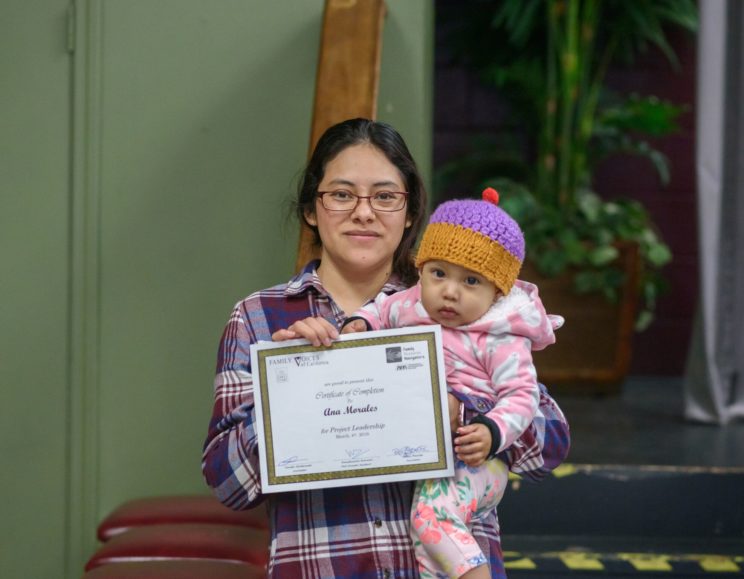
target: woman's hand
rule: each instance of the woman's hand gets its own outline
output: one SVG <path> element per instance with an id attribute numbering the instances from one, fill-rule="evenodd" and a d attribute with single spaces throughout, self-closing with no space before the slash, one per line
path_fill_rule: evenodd
<path id="1" fill-rule="evenodd" d="M 451 432 L 455 433 L 460 425 L 460 402 L 455 396 L 448 392 L 448 402 L 449 416 L 450 426 Z"/>
<path id="2" fill-rule="evenodd" d="M 307 339 L 312 345 L 317 347 L 321 345 L 327 346 L 331 346 L 333 340 L 337 339 L 339 334 L 335 326 L 322 317 L 309 317 L 291 324 L 287 329 L 278 330 L 272 334 L 272 341 L 282 341 L 301 338 Z"/>
<path id="3" fill-rule="evenodd" d="M 491 448 L 492 442 L 492 438 L 489 428 L 483 424 L 477 423 L 459 427 L 456 432 L 456 437 L 454 441 L 455 447 L 455 455 L 469 466 L 474 467 L 480 466 L 487 458 Z"/>

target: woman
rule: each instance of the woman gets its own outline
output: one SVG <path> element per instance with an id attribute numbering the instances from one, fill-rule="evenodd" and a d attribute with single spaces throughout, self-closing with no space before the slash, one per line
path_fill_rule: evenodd
<path id="1" fill-rule="evenodd" d="M 215 384 L 215 402 L 204 451 L 202 468 L 206 481 L 223 503 L 233 509 L 248 509 L 268 498 L 272 531 L 269 576 L 282 579 L 332 577 L 354 579 L 386 577 L 413 578 L 419 576 L 408 531 L 413 484 L 405 482 L 274 494 L 264 497 L 261 491 L 249 348 L 255 341 L 305 336 L 317 345 L 332 343 L 344 318 L 382 292 L 393 293 L 411 285 L 417 276 L 410 255 L 424 218 L 425 192 L 417 167 L 400 135 L 390 125 L 357 118 L 333 126 L 322 135 L 302 176 L 297 203 L 297 215 L 312 228 L 322 256 L 287 283 L 252 294 L 235 306 L 220 343 Z M 513 471 L 537 479 L 562 462 L 568 450 L 568 427 L 559 409 L 543 390 L 538 416 L 519 442 L 500 456 Z M 475 525 L 473 532 L 490 564 L 492 577 L 505 578 L 496 514 Z M 467 441 L 455 439 L 456 451 L 467 452 Z"/>

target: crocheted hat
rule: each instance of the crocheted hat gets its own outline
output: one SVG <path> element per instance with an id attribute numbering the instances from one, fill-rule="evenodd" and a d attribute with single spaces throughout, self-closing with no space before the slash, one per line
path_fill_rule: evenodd
<path id="1" fill-rule="evenodd" d="M 498 194 L 492 187 L 483 190 L 483 200 L 454 200 L 443 203 L 432 214 L 417 253 L 416 266 L 420 268 L 426 261 L 441 260 L 456 264 L 476 272 L 495 284 L 504 295 L 508 294 L 518 275 L 524 258 L 525 248 L 524 236 L 516 221 L 498 206 Z"/>

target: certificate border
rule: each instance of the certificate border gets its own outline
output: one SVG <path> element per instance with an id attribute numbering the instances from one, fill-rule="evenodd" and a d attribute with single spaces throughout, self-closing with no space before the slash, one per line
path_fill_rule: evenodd
<path id="1" fill-rule="evenodd" d="M 257 352 L 260 385 L 267 472 L 267 481 L 270 486 L 288 484 L 359 478 L 417 472 L 440 471 L 447 468 L 447 457 L 442 416 L 442 403 L 436 352 L 436 334 L 434 330 L 402 335 L 367 337 L 345 341 L 335 342 L 329 347 L 306 345 L 262 349 Z M 437 461 L 433 462 L 383 467 L 376 467 L 293 475 L 277 476 L 274 455 L 270 408 L 270 399 L 266 369 L 266 359 L 273 356 L 346 349 L 374 345 L 397 344 L 422 341 L 427 343 L 432 390 L 432 402 L 434 407 L 437 448 Z"/>

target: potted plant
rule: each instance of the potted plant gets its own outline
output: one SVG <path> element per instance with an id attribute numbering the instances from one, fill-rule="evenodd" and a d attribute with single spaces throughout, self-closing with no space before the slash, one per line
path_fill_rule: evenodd
<path id="1" fill-rule="evenodd" d="M 435 190 L 445 185 L 453 176 L 466 174 L 501 191 L 502 206 L 516 218 L 526 234 L 528 271 L 542 280 L 569 275 L 574 292 L 584 296 L 602 294 L 618 313 L 615 317 L 623 327 L 610 333 L 626 341 L 612 360 L 612 371 L 583 373 L 574 360 L 574 371 L 551 377 L 557 382 L 595 381 L 617 384 L 628 370 L 631 331 L 645 329 L 652 321 L 657 296 L 665 283 L 659 271 L 671 258 L 670 250 L 660 237 L 645 207 L 633 199 L 603 199 L 593 191 L 592 176 L 597 163 L 616 152 L 642 155 L 652 163 L 664 183 L 670 178 L 667 159 L 646 140 L 676 131 L 676 119 L 685 108 L 650 96 L 612 94 L 605 85 L 609 65 L 621 58 L 628 62 L 649 46 L 658 47 L 674 66 L 678 61 L 664 30 L 673 25 L 692 31 L 697 27 L 696 4 L 691 0 L 504 0 L 472 3 L 477 10 L 449 32 L 448 37 L 454 53 L 478 70 L 483 80 L 500 87 L 511 108 L 511 125 L 476 154 L 444 165 L 436 174 Z M 593 298 L 582 297 L 582 309 Z"/>

